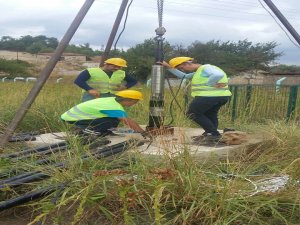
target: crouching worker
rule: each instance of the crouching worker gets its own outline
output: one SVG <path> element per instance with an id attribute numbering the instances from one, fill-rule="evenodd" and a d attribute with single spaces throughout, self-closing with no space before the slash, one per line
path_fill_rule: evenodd
<path id="1" fill-rule="evenodd" d="M 88 133 L 93 134 L 99 136 L 105 136 L 114 134 L 109 129 L 117 127 L 121 121 L 135 131 L 141 133 L 144 138 L 147 134 L 138 124 L 138 123 L 128 117 L 126 112 L 123 107 L 129 107 L 135 105 L 138 101 L 143 99 L 143 96 L 141 92 L 133 90 L 124 90 L 116 93 L 116 97 L 99 98 L 84 102 L 77 105 L 61 115 L 61 119 L 66 122 L 74 125 L 85 133 L 88 134 Z"/>

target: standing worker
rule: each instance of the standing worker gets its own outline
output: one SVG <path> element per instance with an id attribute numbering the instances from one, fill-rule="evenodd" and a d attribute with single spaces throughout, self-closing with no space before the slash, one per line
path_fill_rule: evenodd
<path id="1" fill-rule="evenodd" d="M 74 125 L 84 133 L 89 134 L 93 134 L 99 136 L 105 136 L 114 134 L 110 129 L 118 126 L 120 121 L 127 125 L 132 129 L 140 133 L 145 137 L 146 133 L 138 124 L 138 123 L 128 117 L 123 107 L 129 107 L 136 104 L 138 101 L 143 99 L 143 96 L 141 92 L 133 90 L 125 90 L 116 93 L 114 97 L 99 98 L 84 102 L 77 105 L 61 115 L 61 119 L 66 122 Z"/>
<path id="2" fill-rule="evenodd" d="M 137 84 L 137 80 L 132 77 L 122 70 L 122 68 L 127 67 L 127 63 L 124 59 L 118 58 L 110 58 L 105 61 L 103 66 L 99 68 L 100 67 L 93 68 L 89 68 L 82 71 L 75 80 L 74 83 L 83 89 L 83 93 L 81 101 L 84 102 L 93 99 L 101 97 L 112 97 L 118 91 L 125 90 Z"/>
<path id="3" fill-rule="evenodd" d="M 194 141 L 200 141 L 204 139 L 211 141 L 219 141 L 221 136 L 218 130 L 218 113 L 221 107 L 229 101 L 231 94 L 230 90 L 228 88 L 228 79 L 226 73 L 221 69 L 219 67 L 208 64 L 202 65 L 193 61 L 195 59 L 188 57 L 175 57 L 170 60 L 169 63 L 164 62 L 160 62 L 160 64 L 166 67 L 171 73 L 180 78 L 191 78 L 191 96 L 194 97 L 188 108 L 187 116 L 203 128 L 205 132 L 200 136 L 194 137 Z"/>

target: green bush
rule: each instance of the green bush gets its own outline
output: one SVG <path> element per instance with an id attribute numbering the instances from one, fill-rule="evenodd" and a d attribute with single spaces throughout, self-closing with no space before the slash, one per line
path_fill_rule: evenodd
<path id="1" fill-rule="evenodd" d="M 12 76 L 22 75 L 23 76 L 29 76 L 30 74 L 29 70 L 27 70 L 33 66 L 29 63 L 24 61 L 18 60 L 10 60 L 0 59 L 0 71 L 3 72 L 10 74 Z"/>

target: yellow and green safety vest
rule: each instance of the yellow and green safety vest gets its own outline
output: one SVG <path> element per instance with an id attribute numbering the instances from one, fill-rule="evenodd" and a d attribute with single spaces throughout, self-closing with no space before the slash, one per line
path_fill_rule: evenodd
<path id="1" fill-rule="evenodd" d="M 125 111 L 122 105 L 118 103 L 115 99 L 115 97 L 108 97 L 106 98 L 99 98 L 81 103 L 75 106 L 63 114 L 61 115 L 61 119 L 65 121 L 72 121 L 87 120 L 91 120 L 101 118 L 108 117 L 107 115 L 100 112 L 100 111 L 105 110 L 120 110 L 124 112 L 126 112 Z"/>
<path id="2" fill-rule="evenodd" d="M 97 90 L 101 93 L 113 93 L 117 92 L 116 87 L 117 89 L 118 85 L 121 85 L 124 80 L 125 76 L 125 71 L 121 70 L 114 71 L 111 77 L 109 77 L 101 68 L 89 68 L 87 69 L 91 77 L 90 78 L 87 82 L 88 85 L 94 89 Z M 84 89 L 83 92 L 87 92 Z"/>
<path id="3" fill-rule="evenodd" d="M 191 94 L 193 97 L 198 96 L 214 97 L 219 96 L 232 96 L 227 84 L 226 86 L 221 88 L 217 88 L 212 86 L 207 86 L 208 78 L 203 76 L 203 71 L 205 67 L 205 65 L 201 65 L 197 70 L 193 76 L 191 84 Z M 221 71 L 224 75 L 222 79 L 217 82 L 219 83 L 223 83 L 228 84 L 228 79 L 226 74 L 224 71 L 217 67 L 214 68 L 217 69 Z"/>

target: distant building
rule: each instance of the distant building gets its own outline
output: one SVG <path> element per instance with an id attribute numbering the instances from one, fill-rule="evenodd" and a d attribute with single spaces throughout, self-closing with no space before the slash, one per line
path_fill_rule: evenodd
<path id="1" fill-rule="evenodd" d="M 63 53 L 60 59 L 61 61 L 65 60 L 63 61 L 80 61 L 84 62 L 88 60 L 87 56 L 81 54 L 73 53 Z M 54 53 L 38 53 L 37 55 L 40 59 L 44 59 L 46 60 L 50 59 L 53 54 Z"/>
<path id="2" fill-rule="evenodd" d="M 54 54 L 52 53 L 43 53 L 33 54 L 25 52 L 8 51 L 4 50 L 0 50 L 0 58 L 8 60 L 15 60 L 17 59 L 26 61 L 30 62 L 43 61 L 48 61 L 51 57 Z M 75 53 L 63 53 L 60 60 L 65 61 L 73 61 L 84 62 L 88 61 L 88 57 L 84 55 Z"/>
<path id="3" fill-rule="evenodd" d="M 245 74 L 243 75 L 230 77 L 229 84 L 254 84 L 275 85 L 278 80 L 284 77 L 286 77 L 287 78 L 283 80 L 281 84 L 284 85 L 300 85 L 300 73 L 276 73 L 260 72 L 257 74 Z"/>
<path id="4" fill-rule="evenodd" d="M 282 83 L 282 85 L 300 85 L 300 73 L 266 73 L 264 75 L 264 82 L 269 83 L 277 83 L 275 82 L 283 77 L 287 77 L 286 78 Z"/>

